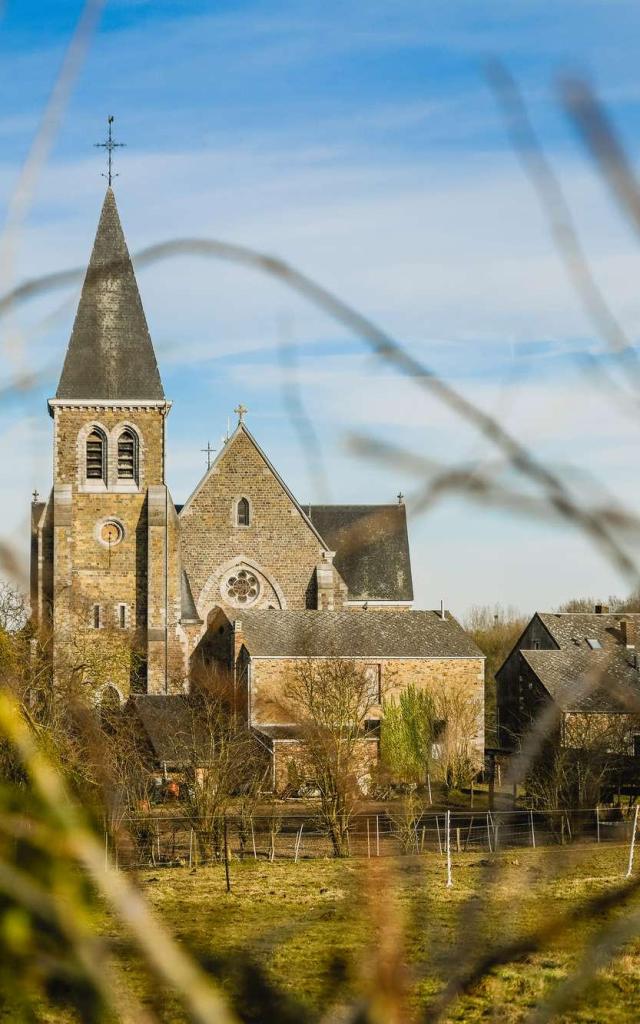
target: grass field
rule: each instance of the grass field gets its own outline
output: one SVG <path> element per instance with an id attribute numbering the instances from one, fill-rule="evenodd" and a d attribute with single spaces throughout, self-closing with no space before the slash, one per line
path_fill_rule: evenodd
<path id="1" fill-rule="evenodd" d="M 468 962 L 498 942 L 505 942 L 622 883 L 628 854 L 625 847 L 578 846 L 519 851 L 490 858 L 476 854 L 460 854 L 453 858 L 454 887 L 447 889 L 444 862 L 438 856 L 364 861 L 232 862 L 232 893 L 225 892 L 224 868 L 216 865 L 191 873 L 184 867 L 141 872 L 138 881 L 152 904 L 184 946 L 193 950 L 218 978 L 246 1020 L 287 1022 L 320 1019 L 323 1012 L 349 1002 L 370 990 L 377 976 L 378 986 L 404 979 L 406 1006 L 400 1019 L 417 1019 L 461 962 Z M 576 965 L 586 944 L 620 909 L 571 926 L 543 949 L 499 968 L 450 1008 L 446 1021 L 521 1021 Z M 600 970 L 578 1002 L 556 1019 L 584 1022 L 625 1022 L 638 1020 L 640 997 L 640 942 L 632 940 Z M 165 1021 L 184 1021 L 185 1017 L 168 992 L 160 990 L 128 948 L 127 939 L 105 914 L 97 925 L 112 944 L 126 983 Z M 72 1018 L 42 1009 L 38 1019 L 59 1022 Z M 625 913 L 640 912 L 640 899 L 633 897 Z M 261 997 L 270 981 L 280 995 Z"/>

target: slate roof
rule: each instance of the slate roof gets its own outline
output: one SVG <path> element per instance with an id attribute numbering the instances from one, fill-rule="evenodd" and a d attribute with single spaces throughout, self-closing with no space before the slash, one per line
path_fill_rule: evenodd
<path id="1" fill-rule="evenodd" d="M 640 613 L 547 613 L 541 612 L 538 616 L 560 648 L 581 648 L 588 649 L 587 638 L 598 639 L 604 649 L 611 649 L 620 646 L 622 639 L 619 624 L 622 618 L 634 623 L 640 641 Z"/>
<path id="2" fill-rule="evenodd" d="M 330 549 L 336 552 L 334 563 L 349 589 L 349 598 L 355 600 L 413 601 L 413 591 L 405 505 L 401 504 L 388 505 L 311 505 L 303 506 L 310 519 Z"/>
<path id="3" fill-rule="evenodd" d="M 94 244 L 56 396 L 60 399 L 138 400 L 164 400 L 164 392 L 133 268 L 121 225 L 113 192 L 110 187 L 105 196 Z"/>
<path id="4" fill-rule="evenodd" d="M 245 646 L 252 657 L 363 657 L 387 659 L 398 658 L 484 658 L 483 654 L 456 620 L 448 612 L 443 620 L 436 611 L 315 611 L 247 610 L 238 613 Z"/>
<path id="5" fill-rule="evenodd" d="M 202 752 L 203 761 L 209 746 L 209 740 L 206 729 L 193 713 L 185 696 L 181 695 L 140 695 L 134 698 L 134 706 L 149 740 L 157 760 L 173 766 L 189 765 L 198 759 L 198 753 Z"/>
<path id="6" fill-rule="evenodd" d="M 635 666 L 635 653 L 619 646 L 617 650 L 595 651 L 574 647 L 560 650 L 521 650 L 522 656 L 557 705 L 565 712 L 618 713 L 640 713 L 640 672 Z"/>

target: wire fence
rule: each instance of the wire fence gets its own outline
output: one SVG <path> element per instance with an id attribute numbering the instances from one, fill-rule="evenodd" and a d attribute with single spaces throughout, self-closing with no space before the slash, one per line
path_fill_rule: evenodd
<path id="1" fill-rule="evenodd" d="M 452 811 L 429 812 L 415 816 L 394 812 L 359 814 L 351 819 L 346 835 L 346 852 L 353 857 L 367 858 L 385 856 L 461 853 L 469 851 L 495 853 L 503 849 L 526 847 L 565 846 L 571 844 L 629 843 L 634 833 L 635 813 L 617 808 L 572 810 Z M 212 821 L 181 816 L 146 816 L 125 818 L 115 827 L 104 827 L 105 864 L 123 867 L 194 866 L 205 863 L 222 862 L 225 857 L 241 860 L 251 858 L 264 861 L 324 858 L 334 855 L 335 849 L 328 830 L 317 816 L 285 813 L 271 816 L 260 815 L 245 819 L 230 815 Z"/>

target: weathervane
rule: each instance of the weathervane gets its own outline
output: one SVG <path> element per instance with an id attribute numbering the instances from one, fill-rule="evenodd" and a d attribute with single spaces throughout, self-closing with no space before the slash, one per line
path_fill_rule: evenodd
<path id="1" fill-rule="evenodd" d="M 93 144 L 98 148 L 103 148 L 107 151 L 108 157 L 108 170 L 106 176 L 103 171 L 103 176 L 107 177 L 109 186 L 111 186 L 113 177 L 119 176 L 112 169 L 112 156 L 114 148 L 122 148 L 127 145 L 114 141 L 112 134 L 112 125 L 115 117 L 111 114 L 108 118 L 108 137 L 105 142 Z"/>

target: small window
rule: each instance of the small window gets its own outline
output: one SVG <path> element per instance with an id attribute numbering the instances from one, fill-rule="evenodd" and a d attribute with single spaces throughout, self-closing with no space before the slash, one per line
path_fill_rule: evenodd
<path id="1" fill-rule="evenodd" d="M 99 629 L 101 626 L 101 608 L 99 604 L 94 604 L 92 612 L 92 625 L 94 629 Z"/>
<path id="2" fill-rule="evenodd" d="M 594 638 L 587 638 L 587 643 L 589 647 L 593 650 L 597 650 L 602 649 L 602 645 L 598 639 Z"/>
<path id="3" fill-rule="evenodd" d="M 101 432 L 94 428 L 88 436 L 86 444 L 86 477 L 90 480 L 106 480 L 106 446 L 105 439 Z"/>
<path id="4" fill-rule="evenodd" d="M 242 526 L 250 526 L 250 510 L 249 501 L 243 497 L 238 501 L 237 508 L 237 525 Z"/>
<path id="5" fill-rule="evenodd" d="M 123 431 L 118 440 L 118 480 L 131 481 L 135 482 L 137 478 L 137 439 L 132 430 L 128 429 Z"/>
<path id="6" fill-rule="evenodd" d="M 534 640 L 533 643 L 533 649 L 535 650 L 539 650 L 540 648 L 540 641 L 538 640 Z"/>
<path id="7" fill-rule="evenodd" d="M 368 685 L 367 698 L 371 705 L 377 705 L 381 704 L 381 673 L 379 664 L 367 665 L 364 670 L 364 675 Z"/>
<path id="8" fill-rule="evenodd" d="M 118 624 L 120 629 L 125 629 L 127 625 L 127 608 L 126 604 L 122 603 L 118 605 Z"/>

